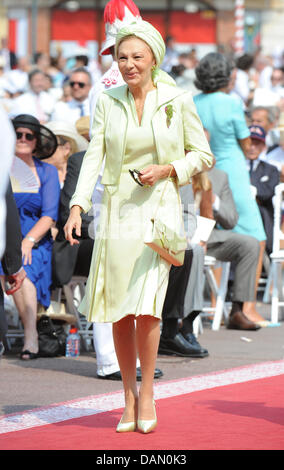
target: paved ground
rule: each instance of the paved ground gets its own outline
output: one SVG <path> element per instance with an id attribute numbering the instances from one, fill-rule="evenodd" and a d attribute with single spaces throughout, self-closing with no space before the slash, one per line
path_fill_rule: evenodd
<path id="1" fill-rule="evenodd" d="M 26 362 L 18 359 L 18 350 L 14 349 L 3 356 L 0 361 L 0 375 L 1 379 L 0 396 L 0 415 L 18 412 L 39 407 L 92 395 L 97 395 L 122 389 L 122 383 L 118 381 L 107 381 L 96 378 L 96 361 L 94 352 L 83 352 L 80 357 L 74 359 L 62 357 L 56 358 L 42 358 Z M 209 357 L 201 359 L 184 358 L 169 356 L 158 356 L 157 366 L 163 370 L 164 376 L 159 380 L 168 381 L 184 377 L 188 377 L 250 364 L 268 361 L 275 361 L 284 359 L 284 323 L 280 322 L 282 326 L 274 328 L 263 328 L 256 332 L 229 330 L 223 327 L 217 332 L 211 330 L 209 325 L 204 323 L 204 329 L 203 334 L 199 336 L 200 343 L 209 350 Z M 260 306 L 258 310 L 269 319 L 269 306 Z M 249 343 L 244 338 L 251 340 Z"/>

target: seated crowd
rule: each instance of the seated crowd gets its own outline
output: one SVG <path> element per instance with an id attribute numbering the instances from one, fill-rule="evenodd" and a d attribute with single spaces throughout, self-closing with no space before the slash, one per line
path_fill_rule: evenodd
<path id="1" fill-rule="evenodd" d="M 20 290 L 12 295 L 24 327 L 24 343 L 20 357 L 26 360 L 38 357 L 37 326 L 38 304 L 48 310 L 54 290 L 68 284 L 74 275 L 88 276 L 99 211 L 94 193 L 94 214 L 83 214 L 80 244 L 71 247 L 65 239 L 63 229 L 69 213 L 69 201 L 75 189 L 83 157 L 90 139 L 90 91 L 102 78 L 105 70 L 87 57 L 75 56 L 71 67 L 61 55 L 52 60 L 44 54 L 38 54 L 32 65 L 26 58 L 19 58 L 16 67 L 7 71 L 0 61 L 0 102 L 12 120 L 16 135 L 16 155 L 18 168 L 23 161 L 29 168 L 27 174 L 36 189 L 32 192 L 23 194 L 16 184 L 16 167 L 13 166 L 11 181 L 20 219 L 22 238 L 23 266 L 27 274 Z M 250 138 L 244 151 L 253 196 L 257 203 L 266 236 L 263 246 L 253 236 L 233 231 L 239 217 L 228 175 L 217 166 L 208 172 L 194 177 L 191 185 L 181 188 L 181 195 L 188 241 L 184 264 L 181 268 L 172 267 L 164 309 L 159 354 L 205 358 L 210 353 L 197 341 L 192 324 L 202 312 L 205 300 L 204 259 L 206 255 L 231 264 L 229 298 L 232 305 L 226 328 L 255 331 L 265 325 L 265 320 L 257 311 L 256 304 L 258 284 L 263 271 L 268 275 L 269 257 L 272 251 L 274 206 L 273 201 L 275 187 L 284 180 L 284 63 L 273 64 L 272 58 L 246 54 L 231 65 L 231 77 L 226 93 L 234 98 L 243 110 Z M 195 71 L 199 63 L 195 53 L 191 52 L 165 58 L 165 67 L 176 80 L 178 85 L 192 91 L 195 97 L 200 91 L 195 84 Z M 194 237 L 197 215 L 216 220 L 216 224 L 207 239 Z M 94 191 L 100 193 L 99 184 Z M 208 140 L 212 137 L 208 131 Z M 0 342 L 6 339 L 0 336 Z"/>

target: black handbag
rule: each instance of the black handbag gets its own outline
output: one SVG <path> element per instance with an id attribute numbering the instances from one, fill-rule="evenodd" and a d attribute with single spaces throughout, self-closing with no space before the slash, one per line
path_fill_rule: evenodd
<path id="1" fill-rule="evenodd" d="M 65 355 L 66 343 L 67 334 L 66 334 L 63 326 L 63 322 L 59 320 L 53 320 L 46 315 L 42 315 L 37 324 L 38 336 L 39 350 L 38 354 L 42 357 L 53 357 Z"/>

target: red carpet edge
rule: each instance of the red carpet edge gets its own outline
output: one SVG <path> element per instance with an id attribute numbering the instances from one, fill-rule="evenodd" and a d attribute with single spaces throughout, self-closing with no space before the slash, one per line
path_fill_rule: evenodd
<path id="1" fill-rule="evenodd" d="M 123 390 L 117 392 L 80 398 L 73 400 L 38 408 L 20 413 L 11 414 L 0 416 L 0 434 L 5 434 L 11 432 L 18 431 L 65 421 L 86 416 L 90 416 L 112 410 L 123 408 L 124 404 Z M 284 360 L 279 361 L 267 362 L 226 370 L 171 381 L 156 383 L 154 389 L 155 400 L 183 395 L 203 390 L 240 383 L 281 375 L 284 373 Z"/>

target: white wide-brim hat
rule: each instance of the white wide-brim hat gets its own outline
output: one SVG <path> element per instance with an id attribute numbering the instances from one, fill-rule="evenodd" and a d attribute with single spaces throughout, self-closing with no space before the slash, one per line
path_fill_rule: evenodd
<path id="1" fill-rule="evenodd" d="M 100 53 L 101 57 L 103 55 L 110 55 L 111 53 L 111 52 L 110 48 L 115 46 L 115 37 L 108 35 L 108 36 L 104 42 L 101 49 Z"/>
<path id="2" fill-rule="evenodd" d="M 100 55 L 107 55 L 111 54 L 110 48 L 115 46 L 117 31 L 118 33 L 119 29 L 134 21 L 142 20 L 139 10 L 136 4 L 131 0 L 110 0 L 106 5 L 104 11 L 105 32 L 106 38 L 101 48 Z"/>
<path id="3" fill-rule="evenodd" d="M 79 134 L 76 129 L 75 124 L 70 123 L 61 121 L 51 121 L 46 123 L 46 127 L 52 131 L 56 135 L 64 137 L 67 139 L 71 139 L 75 144 L 74 153 L 86 150 L 89 144 L 88 140 Z"/>

